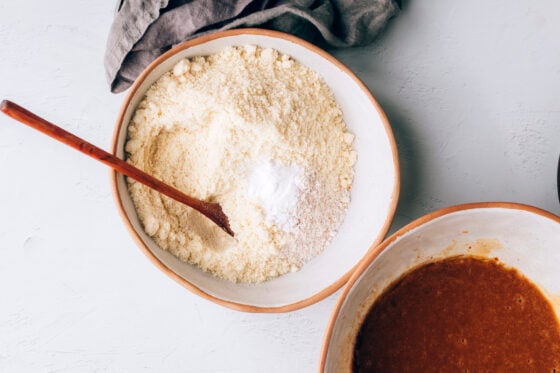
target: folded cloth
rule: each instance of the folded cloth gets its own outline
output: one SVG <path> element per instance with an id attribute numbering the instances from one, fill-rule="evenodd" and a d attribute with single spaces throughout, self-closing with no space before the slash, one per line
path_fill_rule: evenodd
<path id="1" fill-rule="evenodd" d="M 390 18 L 399 12 L 399 0 L 240 0 L 236 1 L 216 0 L 120 0 L 115 17 L 109 34 L 104 61 L 107 79 L 113 92 L 118 93 L 127 89 L 146 66 L 157 57 L 178 43 L 216 31 L 245 27 L 260 27 L 290 33 L 322 46 L 343 47 L 364 45 L 371 42 Z"/>

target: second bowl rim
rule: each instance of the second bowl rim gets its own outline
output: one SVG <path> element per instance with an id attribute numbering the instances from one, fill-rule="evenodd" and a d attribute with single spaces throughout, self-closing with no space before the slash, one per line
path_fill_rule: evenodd
<path id="1" fill-rule="evenodd" d="M 159 64 L 178 53 L 188 48 L 214 40 L 226 37 L 244 35 L 254 35 L 278 38 L 297 44 L 327 60 L 341 70 L 352 79 L 368 98 L 378 114 L 389 142 L 393 159 L 394 181 L 388 213 L 379 232 L 362 257 L 340 278 L 313 295 L 299 301 L 279 306 L 258 306 L 226 300 L 208 293 L 194 284 L 180 276 L 158 259 L 144 243 L 139 235 L 133 227 L 124 209 L 123 203 L 120 198 L 116 171 L 110 169 L 111 190 L 120 215 L 127 229 L 140 249 L 150 261 L 164 273 L 178 283 L 193 293 L 222 306 L 239 311 L 254 313 L 278 313 L 294 311 L 314 304 L 333 294 L 345 284 L 365 257 L 383 241 L 387 234 L 395 216 L 400 192 L 400 170 L 397 146 L 391 126 L 385 113 L 367 86 L 345 65 L 326 51 L 296 36 L 282 32 L 256 28 L 241 28 L 232 30 L 222 31 L 199 37 L 180 43 L 151 62 L 134 81 L 121 105 L 112 138 L 111 149 L 112 154 L 116 155 L 119 136 L 124 120 L 125 113 L 140 86 L 146 78 Z"/>

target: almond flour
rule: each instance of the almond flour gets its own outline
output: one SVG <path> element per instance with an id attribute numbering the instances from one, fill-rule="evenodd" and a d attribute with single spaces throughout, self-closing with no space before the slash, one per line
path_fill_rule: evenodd
<path id="1" fill-rule="evenodd" d="M 229 219 L 235 238 L 229 236 L 199 213 L 130 179 L 129 190 L 145 231 L 161 247 L 179 258 L 219 277 L 236 282 L 261 282 L 300 268 L 325 248 L 342 222 L 348 204 L 356 154 L 352 149 L 353 135 L 347 132 L 341 113 L 331 91 L 319 75 L 286 55 L 272 49 L 245 46 L 227 48 L 214 55 L 182 60 L 152 86 L 138 106 L 128 127 L 127 161 L 188 194 L 203 200 L 219 202 Z"/>

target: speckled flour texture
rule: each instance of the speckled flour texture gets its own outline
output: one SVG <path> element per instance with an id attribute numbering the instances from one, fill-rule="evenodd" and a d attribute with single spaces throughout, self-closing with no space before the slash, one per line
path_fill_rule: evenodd
<path id="1" fill-rule="evenodd" d="M 203 200 L 219 202 L 229 219 L 235 238 L 229 236 L 199 213 L 132 180 L 128 180 L 129 190 L 146 233 L 161 247 L 179 258 L 221 278 L 237 282 L 261 282 L 298 269 L 325 248 L 342 222 L 349 200 L 356 154 L 352 149 L 353 135 L 347 132 L 340 109 L 330 90 L 319 75 L 285 55 L 273 50 L 250 46 L 226 48 L 216 55 L 182 60 L 151 87 L 139 105 L 128 127 L 127 161 L 188 194 Z"/>

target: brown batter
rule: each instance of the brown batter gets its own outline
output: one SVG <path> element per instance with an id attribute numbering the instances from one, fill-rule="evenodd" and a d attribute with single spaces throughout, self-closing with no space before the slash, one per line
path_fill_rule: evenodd
<path id="1" fill-rule="evenodd" d="M 406 274 L 398 280 L 376 300 L 359 331 L 354 352 L 354 372 L 418 372 L 435 371 L 494 372 L 498 371 L 517 372 L 560 372 L 560 327 L 553 308 L 538 288 L 515 270 L 506 268 L 497 261 L 470 257 L 454 257 L 419 267 Z"/>

